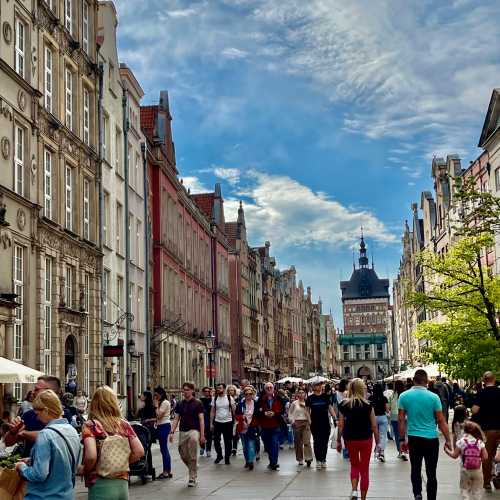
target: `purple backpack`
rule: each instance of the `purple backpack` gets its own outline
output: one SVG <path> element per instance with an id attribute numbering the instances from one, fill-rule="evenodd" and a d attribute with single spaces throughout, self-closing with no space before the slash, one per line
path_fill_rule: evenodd
<path id="1" fill-rule="evenodd" d="M 473 441 L 475 442 L 465 441 L 465 446 L 462 452 L 462 461 L 463 465 L 466 470 L 476 470 L 481 468 L 481 450 L 477 440 Z"/>

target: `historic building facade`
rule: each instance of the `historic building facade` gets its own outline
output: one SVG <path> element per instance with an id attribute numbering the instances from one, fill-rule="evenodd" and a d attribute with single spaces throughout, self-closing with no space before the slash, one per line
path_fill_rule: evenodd
<path id="1" fill-rule="evenodd" d="M 153 380 L 166 387 L 168 391 L 179 391 L 184 380 L 193 380 L 197 386 L 207 383 L 206 367 L 207 361 L 206 336 L 213 331 L 212 317 L 211 230 L 209 221 L 193 200 L 179 179 L 175 161 L 175 154 L 171 128 L 171 117 L 167 91 L 161 91 L 159 105 L 141 106 L 141 125 L 147 138 L 148 160 L 152 168 L 151 176 L 153 204 L 153 232 L 152 236 L 153 254 L 153 329 L 151 335 L 151 348 Z"/>
<path id="2" fill-rule="evenodd" d="M 339 345 L 340 368 L 342 376 L 351 377 L 364 377 L 376 380 L 382 379 L 391 371 L 391 358 L 388 349 L 388 335 L 390 328 L 388 311 L 390 299 L 389 292 L 389 280 L 378 278 L 374 268 L 369 266 L 365 242 L 362 236 L 360 245 L 359 262 L 359 267 L 353 270 L 350 280 L 341 282 L 344 325 L 344 333 L 337 337 Z"/>

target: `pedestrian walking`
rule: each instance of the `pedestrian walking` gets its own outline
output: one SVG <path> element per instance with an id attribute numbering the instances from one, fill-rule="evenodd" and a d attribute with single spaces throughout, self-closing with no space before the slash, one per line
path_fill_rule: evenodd
<path id="1" fill-rule="evenodd" d="M 446 383 L 446 379 L 438 376 L 434 385 L 435 390 L 439 397 L 441 401 L 442 407 L 442 412 L 447 423 L 449 419 L 449 411 L 452 400 L 452 391 Z"/>
<path id="2" fill-rule="evenodd" d="M 84 448 L 83 464 L 79 471 L 85 478 L 89 500 L 128 500 L 129 463 L 134 463 L 144 456 L 144 449 L 141 442 L 128 422 L 121 417 L 121 410 L 115 393 L 109 386 L 101 386 L 94 392 L 89 409 L 89 417 L 83 426 L 82 439 Z"/>
<path id="3" fill-rule="evenodd" d="M 374 410 L 365 396 L 365 383 L 359 378 L 354 378 L 348 386 L 348 395 L 339 406 L 339 418 L 337 442 L 337 452 L 342 452 L 342 444 L 341 439 L 343 438 L 348 450 L 351 469 L 350 475 L 352 488 L 350 500 L 358 500 L 358 486 L 360 487 L 361 499 L 366 500 L 369 484 L 369 465 L 374 437 L 377 446 L 379 442 L 378 429 Z"/>
<path id="4" fill-rule="evenodd" d="M 378 430 L 380 438 L 380 442 L 375 451 L 376 458 L 381 462 L 385 462 L 385 451 L 387 440 L 388 419 L 389 409 L 388 399 L 383 395 L 383 388 L 381 384 L 378 383 L 373 386 L 373 394 L 368 398 L 373 407 L 376 418 Z"/>
<path id="5" fill-rule="evenodd" d="M 16 463 L 16 470 L 28 483 L 26 493 L 24 497 L 27 500 L 42 500 L 46 499 L 73 500 L 74 496 L 75 477 L 80 458 L 80 443 L 78 434 L 63 416 L 63 408 L 58 396 L 53 390 L 44 390 L 37 395 L 33 402 L 33 409 L 41 423 L 45 426 L 38 434 L 30 455 L 30 463 L 20 462 Z"/>
<path id="6" fill-rule="evenodd" d="M 492 490 L 491 482 L 493 477 L 492 472 L 492 461 L 497 448 L 500 444 L 500 389 L 496 384 L 496 377 L 490 370 L 483 375 L 484 388 L 478 392 L 475 402 L 472 408 L 472 413 L 481 427 L 485 435 L 488 458 L 483 463 L 483 473 L 484 489 L 488 491 Z M 496 487 L 500 487 L 497 481 Z"/>
<path id="7" fill-rule="evenodd" d="M 311 433 L 310 425 L 311 421 L 310 413 L 306 406 L 306 394 L 304 388 L 299 388 L 296 394 L 297 399 L 291 403 L 288 412 L 288 417 L 292 426 L 294 437 L 295 456 L 299 466 L 304 466 L 304 460 L 308 467 L 310 467 L 312 462 Z"/>
<path id="8" fill-rule="evenodd" d="M 467 411 L 466 407 L 462 405 L 455 406 L 452 424 L 452 439 L 453 447 L 455 447 L 458 440 L 462 439 L 464 432 L 464 427 L 467 417 Z"/>
<path id="9" fill-rule="evenodd" d="M 217 455 L 214 463 L 218 464 L 224 459 L 226 465 L 230 465 L 230 457 L 232 452 L 234 419 L 235 399 L 226 392 L 226 386 L 223 382 L 216 386 L 216 394 L 213 399 L 211 413 L 211 429 L 213 433 L 214 447 Z M 221 436 L 224 441 L 224 456 L 223 454 L 221 444 Z"/>
<path id="10" fill-rule="evenodd" d="M 236 422 L 233 417 L 233 433 L 232 444 L 231 455 L 235 457 L 237 453 L 238 443 L 240 438 L 238 433 L 236 430 Z M 241 393 L 239 394 L 236 386 L 231 384 L 227 386 L 226 393 L 232 398 L 234 402 L 234 409 L 236 406 L 236 402 L 240 399 L 239 397 Z"/>
<path id="11" fill-rule="evenodd" d="M 184 395 L 183 400 L 177 403 L 175 409 L 175 417 L 172 426 L 172 430 L 169 439 L 172 444 L 174 434 L 179 426 L 179 433 L 178 448 L 181 459 L 188 468 L 189 476 L 188 487 L 192 487 L 196 485 L 197 479 L 198 461 L 198 445 L 203 446 L 205 442 L 203 405 L 199 400 L 194 397 L 195 386 L 189 382 L 185 382 L 182 387 Z"/>
<path id="12" fill-rule="evenodd" d="M 142 424 L 149 429 L 152 443 L 157 441 L 156 416 L 156 410 L 153 399 L 153 395 L 151 391 L 147 390 L 142 393 L 141 398 L 143 405 L 138 411 L 137 416 Z"/>
<path id="13" fill-rule="evenodd" d="M 268 382 L 264 385 L 264 389 L 257 402 L 257 408 L 256 412 L 261 429 L 264 446 L 269 458 L 269 463 L 268 468 L 272 470 L 278 470 L 279 466 L 278 462 L 279 456 L 279 439 L 281 430 L 285 423 L 283 417 L 285 409 L 285 405 L 279 395 L 275 392 L 272 382 Z"/>
<path id="14" fill-rule="evenodd" d="M 171 431 L 171 407 L 165 390 L 161 386 L 155 387 L 154 396 L 154 402 L 156 410 L 156 422 L 159 445 L 162 457 L 163 471 L 158 477 L 158 479 L 168 479 L 172 478 L 171 467 L 171 458 L 168 446 L 169 435 Z"/>
<path id="15" fill-rule="evenodd" d="M 400 380 L 396 380 L 394 384 L 394 389 L 392 393 L 388 399 L 389 403 L 390 418 L 390 422 L 393 434 L 394 439 L 398 453 L 398 458 L 404 461 L 408 461 L 406 454 L 402 452 L 400 444 L 402 439 L 399 433 L 398 414 L 398 404 L 400 395 L 404 392 L 405 388 L 405 384 Z"/>
<path id="16" fill-rule="evenodd" d="M 439 455 L 439 443 L 437 425 L 446 439 L 445 449 L 451 450 L 451 440 L 447 422 L 443 416 L 441 402 L 438 396 L 427 389 L 428 379 L 426 371 L 418 368 L 415 373 L 413 381 L 414 385 L 408 390 L 401 394 L 399 401 L 399 432 L 401 437 L 408 435 L 408 439 L 402 442 L 401 447 L 403 452 L 409 452 L 411 468 L 411 481 L 415 500 L 422 500 L 422 477 L 421 473 L 422 461 L 425 460 L 427 479 L 427 500 L 436 500 L 437 492 L 437 481 L 436 472 Z"/>
<path id="17" fill-rule="evenodd" d="M 212 436 L 211 423 L 212 397 L 212 391 L 210 387 L 207 386 L 202 389 L 202 396 L 200 397 L 204 410 L 205 436 L 205 443 L 200 449 L 200 455 L 201 457 L 204 453 L 207 458 L 211 458 Z"/>
<path id="18" fill-rule="evenodd" d="M 463 436 L 457 442 L 453 451 L 445 450 L 448 455 L 453 458 L 461 458 L 460 475 L 460 488 L 463 500 L 478 500 L 482 498 L 483 484 L 483 476 L 481 468 L 482 463 L 487 460 L 488 455 L 483 440 L 483 436 L 480 427 L 475 423 L 470 421 L 466 421 L 463 430 Z"/>
<path id="19" fill-rule="evenodd" d="M 326 460 L 327 453 L 331 428 L 330 423 L 330 416 L 336 420 L 336 414 L 332 404 L 331 398 L 329 395 L 322 392 L 323 386 L 323 382 L 315 382 L 313 385 L 313 393 L 309 395 L 306 401 L 306 406 L 310 415 L 310 422 L 311 432 L 313 439 L 313 446 L 317 469 L 326 469 L 327 465 Z"/>
<path id="20" fill-rule="evenodd" d="M 256 415 L 256 403 L 255 399 L 256 393 L 255 389 L 251 385 L 246 385 L 243 394 L 243 398 L 236 407 L 235 414 L 237 422 L 237 431 L 241 439 L 245 461 L 245 467 L 253 471 L 256 454 L 256 442 L 258 438 L 258 423 Z"/>

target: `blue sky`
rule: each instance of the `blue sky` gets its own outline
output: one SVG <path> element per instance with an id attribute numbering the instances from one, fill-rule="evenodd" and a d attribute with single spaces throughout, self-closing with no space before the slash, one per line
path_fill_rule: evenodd
<path id="1" fill-rule="evenodd" d="M 459 153 L 465 167 L 479 152 L 476 146 L 492 88 L 499 85 L 500 7 L 499 1 L 359 0 L 117 0 L 120 59 L 132 68 L 146 93 L 143 104 L 156 103 L 161 89 L 167 89 L 170 95 L 178 168 L 185 182 L 194 192 L 212 189 L 215 182 L 222 182 L 227 220 L 235 219 L 238 200 L 243 200 L 251 245 L 259 245 L 268 240 L 281 268 L 294 264 L 305 286 L 311 285 L 314 297 L 321 296 L 326 310 L 332 308 L 336 322 L 341 323 L 339 280 L 348 278 L 352 269 L 352 248 L 357 247 L 361 224 L 379 276 L 393 278 L 397 273 L 401 249 L 400 240 L 405 218 L 410 218 L 412 201 L 420 201 L 420 191 L 433 188 L 430 175 L 431 157 Z"/>

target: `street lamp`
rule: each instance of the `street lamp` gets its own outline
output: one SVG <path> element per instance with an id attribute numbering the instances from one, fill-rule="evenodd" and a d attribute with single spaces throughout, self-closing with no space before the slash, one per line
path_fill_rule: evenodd
<path id="1" fill-rule="evenodd" d="M 206 339 L 206 343 L 208 355 L 208 368 L 209 386 L 214 388 L 214 363 L 215 341 L 215 336 L 213 332 L 209 329 Z"/>

